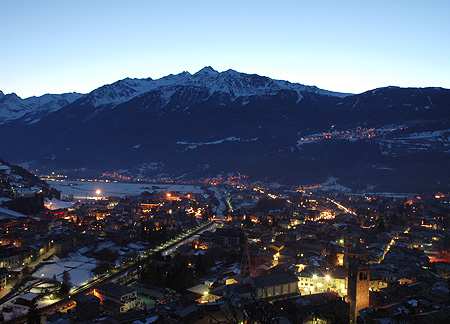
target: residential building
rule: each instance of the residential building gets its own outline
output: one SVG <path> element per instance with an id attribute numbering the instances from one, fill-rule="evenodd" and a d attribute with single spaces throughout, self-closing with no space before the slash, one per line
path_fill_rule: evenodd
<path id="1" fill-rule="evenodd" d="M 99 316 L 100 312 L 100 299 L 94 295 L 82 295 L 76 299 L 76 308 L 75 312 L 77 317 L 79 321 L 85 321 L 90 320 Z"/>
<path id="2" fill-rule="evenodd" d="M 126 312 L 131 309 L 142 308 L 145 304 L 137 298 L 137 291 L 132 288 L 113 283 L 107 283 L 99 286 L 94 289 L 94 295 L 100 299 L 102 308 L 106 311 L 113 313 L 121 313 Z"/>

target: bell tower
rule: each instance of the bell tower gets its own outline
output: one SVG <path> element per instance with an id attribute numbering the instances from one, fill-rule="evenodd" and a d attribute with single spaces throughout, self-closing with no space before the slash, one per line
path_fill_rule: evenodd
<path id="1" fill-rule="evenodd" d="M 245 279 L 246 277 L 250 275 L 250 260 L 248 246 L 248 238 L 246 234 L 243 235 L 244 239 L 244 249 L 240 266 L 241 267 L 240 272 L 241 270 L 240 277 L 241 277 L 241 281 Z"/>
<path id="2" fill-rule="evenodd" d="M 369 301 L 370 267 L 369 265 L 359 262 L 350 262 L 349 266 L 348 281 L 348 291 L 347 300 L 350 306 L 350 323 L 356 323 L 357 318 L 360 310 L 369 307 Z"/>

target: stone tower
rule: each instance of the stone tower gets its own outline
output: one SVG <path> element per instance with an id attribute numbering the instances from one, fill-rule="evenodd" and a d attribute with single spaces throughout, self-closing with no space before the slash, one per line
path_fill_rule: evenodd
<path id="1" fill-rule="evenodd" d="M 360 310 L 369 307 L 369 300 L 370 268 L 367 264 L 360 262 L 349 262 L 348 285 L 348 291 L 347 300 L 350 306 L 350 323 L 356 323 L 357 318 Z"/>
<path id="2" fill-rule="evenodd" d="M 242 259 L 240 265 L 240 272 L 241 270 L 240 277 L 241 281 L 250 275 L 250 260 L 248 246 L 248 238 L 246 234 L 243 235 L 245 241 L 244 242 L 244 249 Z"/>

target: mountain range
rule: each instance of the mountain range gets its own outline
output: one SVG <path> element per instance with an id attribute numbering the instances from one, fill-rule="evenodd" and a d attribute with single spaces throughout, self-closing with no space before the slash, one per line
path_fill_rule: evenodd
<path id="1" fill-rule="evenodd" d="M 194 74 L 186 72 L 157 79 L 125 79 L 101 87 L 87 94 L 72 93 L 20 99 L 17 95 L 0 93 L 0 158 L 27 166 L 42 173 L 53 171 L 82 176 L 98 176 L 104 173 L 118 173 L 136 178 L 154 178 L 189 179 L 208 178 L 240 173 L 248 175 L 250 179 L 299 185 L 316 184 L 335 177 L 339 183 L 356 190 L 404 192 L 418 192 L 434 190 L 449 191 L 450 172 L 446 166 L 450 165 L 450 90 L 441 88 L 409 88 L 389 87 L 376 89 L 359 94 L 344 94 L 252 74 L 239 73 L 233 70 L 219 72 L 210 67 L 206 67 Z"/>

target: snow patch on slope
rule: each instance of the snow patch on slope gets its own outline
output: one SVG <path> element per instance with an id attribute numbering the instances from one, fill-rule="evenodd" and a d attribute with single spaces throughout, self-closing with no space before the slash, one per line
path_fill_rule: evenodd
<path id="1" fill-rule="evenodd" d="M 232 142 L 236 141 L 243 142 L 251 142 L 259 140 L 257 139 L 259 138 L 247 139 L 249 140 L 241 139 L 233 136 L 223 139 L 210 142 L 202 142 L 194 143 L 190 142 L 182 141 L 177 142 L 178 145 L 187 145 L 187 147 L 183 150 L 185 151 L 189 149 L 195 149 L 199 147 L 199 146 L 210 145 L 214 145 L 221 144 L 225 142 Z"/>
<path id="2" fill-rule="evenodd" d="M 450 128 L 449 130 L 429 131 L 428 132 L 414 133 L 411 134 L 407 137 L 410 139 L 414 138 L 415 139 L 419 139 L 440 140 L 444 140 L 448 141 L 449 140 L 450 132 Z"/>

